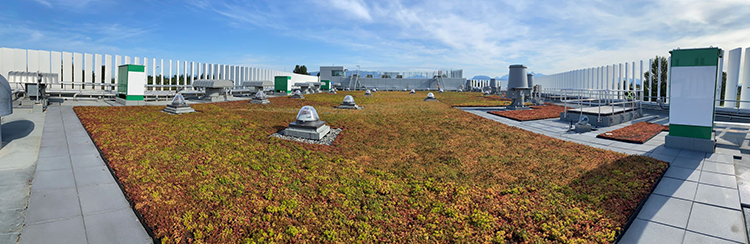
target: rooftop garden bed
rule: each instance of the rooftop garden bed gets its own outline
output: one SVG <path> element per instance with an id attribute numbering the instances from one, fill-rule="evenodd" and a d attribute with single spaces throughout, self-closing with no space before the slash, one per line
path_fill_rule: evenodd
<path id="1" fill-rule="evenodd" d="M 616 140 L 625 142 L 636 143 L 642 144 L 649 140 L 659 133 L 663 131 L 668 131 L 670 127 L 663 125 L 646 122 L 640 122 L 609 132 L 604 133 L 597 135 L 598 138 L 602 138 Z"/>
<path id="2" fill-rule="evenodd" d="M 372 97 L 364 97 L 360 91 L 335 94 L 308 94 L 305 99 L 270 98 L 272 104 L 260 105 L 244 101 L 191 105 L 198 113 L 172 115 L 161 112 L 162 106 L 118 107 L 76 107 L 75 110 L 145 223 L 162 243 L 339 242 L 343 243 L 364 242 L 500 242 L 613 242 L 661 172 L 667 169 L 667 163 L 648 157 L 628 155 L 555 139 L 490 121 L 450 107 L 445 101 L 465 99 L 466 93 L 444 93 L 435 95 L 441 102 L 434 103 L 422 102 L 423 97 L 400 92 L 378 92 Z M 285 128 L 303 105 L 313 105 L 329 126 L 343 129 L 332 146 L 314 145 L 278 139 L 268 135 Z M 361 110 L 334 110 L 346 94 L 352 94 L 358 103 L 368 108 Z"/>
<path id="3" fill-rule="evenodd" d="M 564 106 L 555 105 L 548 103 L 546 105 L 536 106 L 531 106 L 529 110 L 517 110 L 495 111 L 490 111 L 489 113 L 519 121 L 527 121 L 544 119 L 555 118 L 560 117 L 560 113 L 564 112 Z"/>

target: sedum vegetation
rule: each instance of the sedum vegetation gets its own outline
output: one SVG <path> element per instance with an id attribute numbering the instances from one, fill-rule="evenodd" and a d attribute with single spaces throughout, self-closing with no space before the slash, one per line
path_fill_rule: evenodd
<path id="1" fill-rule="evenodd" d="M 381 242 L 422 243 L 426 242 L 563 243 L 612 242 L 668 164 L 648 157 L 626 155 L 551 138 L 487 120 L 451 107 L 450 101 L 466 101 L 466 93 L 435 94 L 441 102 L 422 102 L 423 96 L 397 92 L 379 92 L 372 97 L 363 97 L 360 91 L 336 94 L 310 94 L 304 99 L 272 98 L 269 105 L 251 104 L 246 101 L 192 105 L 199 112 L 175 116 L 161 112 L 162 106 L 120 107 L 75 107 L 76 112 L 113 170 L 135 208 L 162 243 L 242 243 L 305 242 L 366 243 Z M 332 146 L 313 145 L 277 139 L 269 135 L 286 127 L 303 105 L 313 105 L 331 128 L 344 128 Z M 333 110 L 347 94 L 352 94 L 364 110 Z"/>
<path id="2" fill-rule="evenodd" d="M 495 111 L 491 111 L 488 113 L 520 121 L 527 121 L 545 119 L 555 118 L 559 118 L 561 113 L 564 112 L 565 107 L 548 103 L 546 105 L 536 106 L 530 106 L 531 109 L 527 110 L 517 110 Z"/>
<path id="3" fill-rule="evenodd" d="M 659 133 L 663 131 L 669 131 L 669 126 L 658 124 L 646 122 L 638 122 L 619 129 L 597 135 L 597 137 L 602 138 L 616 140 L 625 142 L 636 143 L 642 144 L 649 140 Z"/>

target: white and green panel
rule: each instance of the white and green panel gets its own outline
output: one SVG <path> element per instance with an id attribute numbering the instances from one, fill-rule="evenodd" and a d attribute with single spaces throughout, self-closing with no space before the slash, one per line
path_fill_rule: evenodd
<path id="1" fill-rule="evenodd" d="M 142 101 L 145 93 L 146 78 L 145 71 L 145 66 L 139 65 L 126 64 L 118 66 L 118 70 L 119 74 L 117 80 L 118 88 L 117 86 L 118 96 L 120 98 L 131 101 Z"/>
<path id="2" fill-rule="evenodd" d="M 669 136 L 676 136 L 703 139 L 713 139 L 712 134 L 714 118 L 714 104 L 719 60 L 721 56 L 721 48 L 704 48 L 702 49 L 688 49 L 671 51 L 670 90 L 671 94 L 669 116 L 670 123 Z"/>
<path id="3" fill-rule="evenodd" d="M 280 92 L 291 93 L 292 84 L 290 76 L 275 76 L 274 83 L 274 91 L 276 92 Z"/>

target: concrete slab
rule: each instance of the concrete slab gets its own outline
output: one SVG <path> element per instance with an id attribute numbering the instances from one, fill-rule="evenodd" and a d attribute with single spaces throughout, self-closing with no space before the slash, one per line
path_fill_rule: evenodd
<path id="1" fill-rule="evenodd" d="M 651 194 L 638 215 L 638 218 L 682 228 L 686 228 L 692 205 L 692 201 Z"/>
<path id="2" fill-rule="evenodd" d="M 704 161 L 703 164 L 702 170 L 704 171 L 716 173 L 725 174 L 734 176 L 735 174 L 735 169 L 734 165 L 730 164 L 718 163 L 710 161 Z"/>
<path id="3" fill-rule="evenodd" d="M 43 171 L 64 170 L 72 170 L 70 160 L 70 158 L 66 156 L 58 156 L 54 157 L 39 158 L 37 161 L 37 171 Z"/>
<path id="4" fill-rule="evenodd" d="M 56 157 L 67 156 L 68 152 L 68 148 L 67 145 L 53 145 L 55 146 L 44 147 L 40 150 L 39 155 L 38 157 L 43 158 L 52 157 Z"/>
<path id="5" fill-rule="evenodd" d="M 708 153 L 706 156 L 706 160 L 720 163 L 733 164 L 733 160 L 734 160 L 732 155 L 730 155 L 719 153 Z"/>
<path id="6" fill-rule="evenodd" d="M 0 212 L 0 233 L 6 234 L 7 233 L 16 233 L 20 232 L 23 226 L 24 222 L 24 209 L 16 209 L 14 210 L 7 210 Z"/>
<path id="7" fill-rule="evenodd" d="M 681 157 L 694 158 L 703 158 L 707 155 L 706 154 L 705 152 L 701 152 L 689 150 L 681 150 L 678 154 L 677 156 Z"/>
<path id="8" fill-rule="evenodd" d="M 12 233 L 8 234 L 0 234 L 0 243 L 16 243 L 20 237 L 20 233 Z"/>
<path id="9" fill-rule="evenodd" d="M 55 221 L 37 224 L 27 225 L 24 229 L 19 242 L 21 244 L 29 243 L 30 244 L 42 243 L 71 244 L 87 243 L 82 216 L 77 216 L 71 218 Z"/>
<path id="10" fill-rule="evenodd" d="M 118 185 L 114 183 L 104 184 L 81 187 L 78 189 L 79 193 L 79 197 L 83 214 L 85 215 L 94 214 L 102 212 L 122 209 L 126 209 L 130 210 L 130 205 L 129 204 L 120 190 Z"/>
<path id="11" fill-rule="evenodd" d="M 75 188 L 75 182 L 72 170 L 56 170 L 52 171 L 40 171 L 36 173 L 33 181 L 32 188 L 32 192 L 46 191 L 55 189 L 68 188 Z"/>
<path id="12" fill-rule="evenodd" d="M 623 244 L 676 244 L 681 243 L 685 232 L 685 230 L 661 224 L 640 219 L 635 219 L 618 243 Z"/>
<path id="13" fill-rule="evenodd" d="M 708 243 L 715 244 L 730 244 L 743 243 L 741 242 L 736 242 L 728 240 L 721 239 L 714 237 L 701 234 L 690 231 L 686 231 L 683 242 L 685 244 L 710 244 Z"/>
<path id="14" fill-rule="evenodd" d="M 41 141 L 41 147 L 46 147 L 57 146 L 59 145 L 63 147 L 67 147 L 67 141 L 65 137 L 64 136 L 58 137 L 52 137 L 48 136 L 43 138 L 45 139 Z"/>
<path id="15" fill-rule="evenodd" d="M 695 201 L 711 205 L 728 208 L 730 209 L 741 210 L 739 204 L 740 200 L 738 191 L 736 189 L 732 189 L 702 184 L 699 183 L 697 193 L 696 191 Z"/>
<path id="16" fill-rule="evenodd" d="M 0 212 L 19 209 L 26 209 L 28 197 L 31 191 L 31 186 L 26 185 L 18 186 L 6 186 L 0 187 L 0 192 L 3 194 L 0 198 L 0 205 L 3 208 L 0 208 Z M 2 231 L 0 227 L 0 233 L 7 233 Z M 0 218 L 2 218 L 2 214 L 0 214 Z"/>
<path id="17" fill-rule="evenodd" d="M 72 165 L 74 169 L 90 167 L 105 166 L 103 159 L 101 158 L 99 154 L 87 153 L 89 154 L 74 154 L 70 155 Z"/>
<path id="18" fill-rule="evenodd" d="M 736 189 L 737 187 L 737 182 L 735 176 L 715 173 L 703 171 L 700 178 L 699 182 L 702 183 L 729 188 Z"/>
<path id="19" fill-rule="evenodd" d="M 680 151 L 679 149 L 669 148 L 666 147 L 662 145 L 662 146 L 657 147 L 654 149 L 653 149 L 652 153 L 655 153 L 669 155 L 676 156 L 678 155 Z"/>
<path id="20" fill-rule="evenodd" d="M 93 244 L 101 243 L 106 244 L 114 244 L 121 243 L 125 244 L 136 243 L 152 243 L 151 239 L 148 235 L 131 209 L 122 209 L 120 210 L 89 215 L 84 216 L 85 222 L 85 226 L 87 231 L 88 243 Z"/>
<path id="21" fill-rule="evenodd" d="M 698 170 L 702 169 L 702 165 L 703 157 L 694 157 L 692 158 L 677 156 L 674 160 L 670 165 L 671 166 L 679 167 Z"/>
<path id="22" fill-rule="evenodd" d="M 699 233 L 718 237 L 734 241 L 745 243 L 747 240 L 742 212 L 698 203 L 694 203 L 687 229 Z"/>
<path id="23" fill-rule="evenodd" d="M 689 181 L 675 179 L 669 178 L 662 178 L 662 179 L 655 189 L 653 194 L 659 194 L 659 195 L 675 197 L 683 199 L 692 201 L 694 199 L 697 188 L 698 183 Z"/>
<path id="24" fill-rule="evenodd" d="M 96 166 L 94 167 L 76 168 L 74 171 L 76 184 L 79 188 L 87 186 L 103 184 L 112 184 L 116 183 L 109 170 L 106 166 Z"/>
<path id="25" fill-rule="evenodd" d="M 647 155 L 647 156 L 663 161 L 667 162 L 671 162 L 670 163 L 675 160 L 676 156 L 676 155 L 663 154 L 659 153 L 652 152 Z"/>
<path id="26" fill-rule="evenodd" d="M 677 179 L 693 181 L 698 182 L 699 180 L 701 171 L 697 169 L 691 169 L 679 167 L 674 166 L 676 167 L 669 167 L 664 176 Z"/>
<path id="27" fill-rule="evenodd" d="M 27 225 L 41 222 L 73 217 L 81 215 L 81 210 L 77 193 L 75 188 L 67 188 L 58 190 L 33 193 L 29 200 L 29 206 L 27 211 L 26 220 Z"/>

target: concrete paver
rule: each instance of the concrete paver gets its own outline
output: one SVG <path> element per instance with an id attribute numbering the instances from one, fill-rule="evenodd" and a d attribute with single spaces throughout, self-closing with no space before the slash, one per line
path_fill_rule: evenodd
<path id="1" fill-rule="evenodd" d="M 690 212 L 692 205 L 691 201 L 652 194 L 647 200 L 638 216 L 639 219 L 647 220 L 677 227 L 686 228 Z"/>
<path id="2" fill-rule="evenodd" d="M 76 216 L 71 218 L 65 219 L 58 221 L 27 225 L 24 229 L 24 234 L 19 243 L 25 244 L 27 243 L 32 244 L 41 243 L 74 244 L 87 243 L 82 216 Z"/>
<path id="3" fill-rule="evenodd" d="M 726 188 L 702 184 L 699 183 L 697 193 L 696 191 L 695 201 L 711 205 L 723 207 L 731 209 L 740 210 L 739 199 L 739 192 L 735 189 Z"/>
<path id="4" fill-rule="evenodd" d="M 721 239 L 714 237 L 702 234 L 696 233 L 691 231 L 687 231 L 685 234 L 683 243 L 686 244 L 730 244 L 743 243 L 741 242 L 735 242 L 728 240 Z"/>
<path id="5" fill-rule="evenodd" d="M 736 189 L 737 187 L 736 177 L 731 175 L 720 174 L 711 172 L 704 171 L 701 173 L 701 177 L 699 181 L 701 183 Z"/>
<path id="6" fill-rule="evenodd" d="M 670 178 L 664 177 L 657 186 L 654 190 L 653 194 L 659 194 L 665 196 L 670 196 L 692 201 L 694 199 L 697 189 L 698 183 L 689 181 Z"/>
<path id="7" fill-rule="evenodd" d="M 619 242 L 622 244 L 633 244 L 637 243 L 644 244 L 673 244 L 671 243 L 677 244 L 681 243 L 685 233 L 684 229 L 677 228 L 661 224 L 640 219 L 636 219 L 625 233 Z"/>
<path id="8" fill-rule="evenodd" d="M 75 188 L 68 188 L 64 189 L 60 189 L 35 193 L 31 194 L 29 205 L 27 212 L 26 219 L 26 224 L 32 224 L 40 222 L 49 221 L 73 217 L 81 215 L 81 211 L 77 193 Z"/>
<path id="9" fill-rule="evenodd" d="M 738 242 L 747 242 L 746 232 L 744 224 L 744 219 L 741 211 L 714 207 L 699 203 L 694 203 L 687 229 L 692 231 L 722 238 Z"/>

